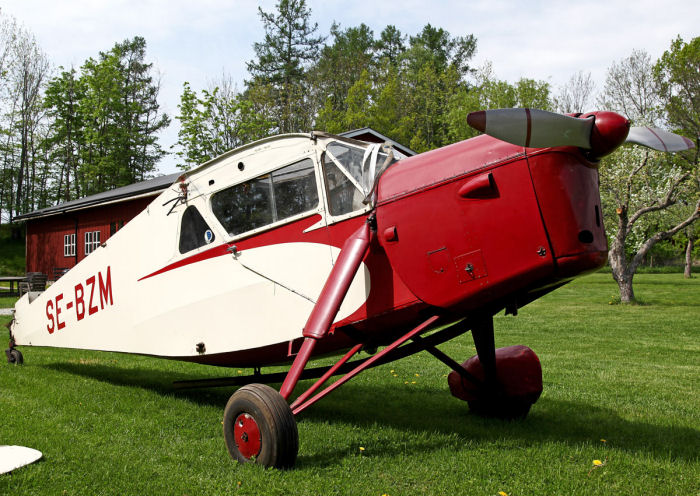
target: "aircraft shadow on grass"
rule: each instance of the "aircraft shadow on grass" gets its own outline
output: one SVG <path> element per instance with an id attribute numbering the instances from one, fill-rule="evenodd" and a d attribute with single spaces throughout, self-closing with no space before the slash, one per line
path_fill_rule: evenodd
<path id="1" fill-rule="evenodd" d="M 372 433 L 378 426 L 418 433 L 438 433 L 452 437 L 436 436 L 435 441 L 401 444 L 400 451 L 409 454 L 441 449 L 453 444 L 456 451 L 468 443 L 487 442 L 500 439 L 518 439 L 521 446 L 533 446 L 549 442 L 564 442 L 571 445 L 600 444 L 603 437 L 611 448 L 632 452 L 644 452 L 668 458 L 692 461 L 697 459 L 696 448 L 700 439 L 700 430 L 685 427 L 661 426 L 621 418 L 614 409 L 581 402 L 552 399 L 545 395 L 533 408 L 525 421 L 508 421 L 483 418 L 470 414 L 465 403 L 450 396 L 447 387 L 439 390 L 419 385 L 407 385 L 393 377 L 395 384 L 365 385 L 351 382 L 302 413 L 298 420 L 305 422 L 365 426 L 367 435 L 362 444 L 370 446 L 373 455 L 394 456 L 400 448 L 391 443 L 372 443 Z M 189 400 L 197 404 L 219 406 L 226 403 L 234 387 L 187 390 L 173 389 L 173 381 L 200 377 L 183 377 L 183 373 L 144 368 L 127 368 L 105 365 L 58 362 L 44 366 L 57 371 L 87 377 L 114 385 L 136 387 Z M 299 455 L 297 467 L 334 465 L 356 448 L 340 446 L 312 456 Z M 297 388 L 301 393 L 312 381 L 306 381 Z"/>

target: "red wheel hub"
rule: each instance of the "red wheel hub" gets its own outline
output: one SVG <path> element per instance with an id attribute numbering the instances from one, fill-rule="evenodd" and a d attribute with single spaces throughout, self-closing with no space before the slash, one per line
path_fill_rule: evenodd
<path id="1" fill-rule="evenodd" d="M 262 441 L 258 425 L 253 417 L 246 413 L 241 413 L 236 419 L 234 425 L 234 437 L 236 445 L 240 453 L 246 458 L 250 458 L 256 456 L 260 453 Z"/>

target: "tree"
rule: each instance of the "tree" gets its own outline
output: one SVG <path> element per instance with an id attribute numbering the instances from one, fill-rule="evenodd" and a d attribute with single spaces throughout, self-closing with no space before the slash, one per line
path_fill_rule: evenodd
<path id="1" fill-rule="evenodd" d="M 595 85 L 590 72 L 586 73 L 579 71 L 573 75 L 564 86 L 560 87 L 559 95 L 555 99 L 555 105 L 558 112 L 565 113 L 583 113 L 590 110 L 589 106 L 591 102 L 595 89 Z"/>
<path id="2" fill-rule="evenodd" d="M 361 77 L 364 71 L 375 73 L 373 66 L 375 62 L 374 53 L 375 42 L 372 30 L 364 24 L 342 30 L 339 25 L 334 23 L 331 28 L 332 44 L 324 46 L 316 63 L 309 69 L 307 77 L 315 107 L 317 116 L 315 123 L 315 127 L 332 132 L 340 132 L 347 129 L 345 122 L 348 109 L 347 99 L 351 89 Z"/>
<path id="3" fill-rule="evenodd" d="M 265 117 L 267 112 L 256 112 L 254 100 L 249 99 L 251 95 L 243 95 L 236 91 L 230 76 L 224 75 L 219 81 L 211 82 L 209 90 L 202 90 L 201 97 L 189 87 L 189 83 L 185 82 L 179 106 L 180 112 L 176 118 L 181 122 L 177 145 L 180 149 L 175 153 L 182 160 L 177 166 L 184 169 L 201 164 L 227 151 L 270 134 L 275 124 Z"/>
<path id="4" fill-rule="evenodd" d="M 432 62 L 436 72 L 440 74 L 447 70 L 451 65 L 455 70 L 461 79 L 472 71 L 469 63 L 476 50 L 476 38 L 472 35 L 454 37 L 442 28 L 436 28 L 428 23 L 416 37 L 410 37 L 410 46 L 407 61 L 410 67 L 410 71 L 415 74 L 420 68 L 425 66 L 428 62 Z"/>
<path id="5" fill-rule="evenodd" d="M 324 38 L 314 35 L 318 28 L 316 22 L 312 25 L 310 21 L 311 11 L 307 8 L 305 0 L 279 0 L 276 6 L 276 13 L 268 13 L 259 8 L 259 13 L 265 29 L 265 37 L 263 42 L 253 44 L 257 59 L 246 63 L 252 79 L 246 83 L 250 89 L 260 86 L 267 87 L 274 97 L 274 115 L 268 116 L 277 121 L 279 132 L 284 133 L 304 130 L 309 128 L 312 116 L 303 111 L 307 90 L 304 84 L 306 67 L 317 58 Z"/>
<path id="6" fill-rule="evenodd" d="M 375 43 L 375 49 L 379 60 L 384 59 L 390 64 L 394 65 L 399 61 L 399 57 L 405 52 L 406 48 L 405 44 L 406 36 L 401 33 L 394 25 L 387 25 L 380 35 L 380 38 Z"/>
<path id="7" fill-rule="evenodd" d="M 666 50 L 653 69 L 655 82 L 665 102 L 664 107 L 669 125 L 674 129 L 685 135 L 695 139 L 695 151 L 681 156 L 688 161 L 688 165 L 694 176 L 695 192 L 699 202 L 695 205 L 695 213 L 700 212 L 700 169 L 697 164 L 700 152 L 700 37 L 696 37 L 688 43 L 684 42 L 680 36 L 671 42 L 670 50 Z M 689 225 L 686 229 L 687 243 L 685 261 L 685 277 L 691 278 L 692 256 L 694 242 L 698 235 L 696 229 Z M 693 201 L 688 206 L 692 213 Z"/>
<path id="8" fill-rule="evenodd" d="M 116 44 L 107 52 L 100 52 L 97 59 L 90 58 L 81 66 L 79 77 L 74 70 L 66 71 L 51 81 L 45 107 L 53 118 L 48 139 L 56 148 L 51 155 L 59 163 L 59 197 L 67 199 L 73 196 L 92 194 L 143 180 L 155 170 L 157 163 L 165 154 L 158 142 L 158 133 L 170 124 L 169 116 L 161 113 L 157 99 L 160 87 L 159 82 L 153 75 L 153 64 L 145 62 L 146 42 L 141 36 Z M 69 182 L 72 170 L 72 187 Z"/>
<path id="9" fill-rule="evenodd" d="M 476 50 L 476 39 L 471 35 L 463 36 L 453 36 L 442 28 L 436 28 L 427 23 L 418 35 L 409 38 L 409 48 L 399 57 L 398 73 L 403 95 L 401 102 L 405 109 L 402 127 L 407 134 L 395 138 L 406 143 L 416 151 L 421 152 L 443 146 L 450 142 L 448 117 L 450 102 L 462 91 L 468 88 L 466 77 L 473 72 L 469 64 Z"/>
<path id="10" fill-rule="evenodd" d="M 57 170 L 54 175 L 55 187 L 55 201 L 68 201 L 72 199 L 81 197 L 81 181 L 79 177 L 82 167 L 82 155 L 84 139 L 84 126 L 79 108 L 79 104 L 85 93 L 84 84 L 77 76 L 77 71 L 72 67 L 69 71 L 63 71 L 49 82 L 45 94 L 43 103 L 51 122 L 45 146 L 48 150 L 51 161 L 57 165 Z"/>
<path id="11" fill-rule="evenodd" d="M 41 101 L 43 89 L 50 70 L 50 66 L 47 56 L 39 46 L 33 34 L 16 24 L 13 19 L 3 17 L 1 21 L 0 60 L 4 88 L 3 101 L 5 124 L 2 129 L 4 136 L 2 153 L 3 157 L 2 184 L 0 199 L 11 221 L 14 215 L 23 213 L 33 208 L 35 200 L 36 163 L 34 159 L 37 154 L 39 142 L 37 138 L 41 122 L 44 116 Z"/>
<path id="12" fill-rule="evenodd" d="M 446 120 L 449 137 L 451 142 L 467 139 L 475 136 L 479 133 L 467 124 L 467 114 L 474 111 L 503 108 L 536 108 L 546 110 L 550 110 L 554 105 L 551 98 L 549 83 L 526 78 L 522 78 L 513 84 L 497 78 L 489 61 L 480 68 L 474 72 L 473 83 L 460 89 L 449 101 Z"/>
<path id="13" fill-rule="evenodd" d="M 601 192 L 609 230 L 613 225 L 609 255 L 609 260 L 613 276 L 619 287 L 621 302 L 634 302 L 633 279 L 636 270 L 652 247 L 661 240 L 668 239 L 696 220 L 699 214 L 697 210 L 677 223 L 674 218 L 677 214 L 672 207 L 677 208 L 681 200 L 688 202 L 689 182 L 693 173 L 688 162 L 678 157 L 640 149 L 626 147 L 617 151 L 604 161 L 600 169 Z M 610 67 L 601 99 L 601 106 L 623 113 L 633 120 L 635 124 L 660 125 L 663 121 L 663 100 L 654 84 L 651 60 L 645 52 L 633 51 L 632 55 Z"/>
<path id="14" fill-rule="evenodd" d="M 684 277 L 688 279 L 692 277 L 693 251 L 694 253 L 695 241 L 700 237 L 700 233 L 697 227 L 697 223 L 692 226 L 686 227 L 685 232 L 687 241 L 686 242 L 685 257 L 684 261 L 685 265 L 684 270 Z"/>
<path id="15" fill-rule="evenodd" d="M 309 71 L 309 80 L 317 106 L 316 128 L 337 133 L 353 128 L 369 126 L 384 134 L 404 143 L 419 152 L 449 144 L 447 118 L 449 103 L 456 93 L 468 86 L 466 78 L 472 72 L 469 62 L 476 48 L 476 41 L 473 36 L 455 37 L 443 29 L 427 25 L 406 45 L 404 35 L 393 26 L 387 26 L 382 32 L 379 39 L 373 39 L 373 32 L 365 25 L 344 29 L 335 24 L 331 31 L 333 42 L 322 50 L 319 60 Z"/>

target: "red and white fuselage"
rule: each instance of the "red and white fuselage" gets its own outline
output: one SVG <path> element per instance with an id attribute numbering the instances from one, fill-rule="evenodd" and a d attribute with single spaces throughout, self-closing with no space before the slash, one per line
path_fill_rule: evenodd
<path id="1" fill-rule="evenodd" d="M 588 162 L 577 148 L 528 149 L 483 136 L 420 155 L 395 161 L 379 174 L 378 146 L 317 133 L 312 135 L 283 135 L 233 150 L 189 172 L 98 249 L 41 294 L 26 295 L 17 302 L 11 332 L 16 345 L 48 346 L 135 353 L 230 366 L 258 366 L 292 360 L 298 348 L 303 327 L 346 239 L 371 216 L 377 233 L 334 321 L 330 336 L 319 343 L 317 354 L 345 348 L 354 341 L 386 343 L 403 330 L 419 322 L 424 309 L 433 308 L 460 318 L 482 307 L 521 306 L 578 274 L 598 267 L 605 262 L 607 246 L 602 225 L 596 165 Z M 366 164 L 373 162 L 369 179 Z"/>

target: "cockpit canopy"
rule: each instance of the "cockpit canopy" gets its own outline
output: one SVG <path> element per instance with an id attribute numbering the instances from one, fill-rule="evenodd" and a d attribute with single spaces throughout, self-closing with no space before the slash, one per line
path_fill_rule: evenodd
<path id="1" fill-rule="evenodd" d="M 373 207 L 376 197 L 376 182 L 385 169 L 403 156 L 388 144 L 369 143 L 322 133 L 307 135 L 286 135 L 266 139 L 227 153 L 182 176 L 178 187 L 173 190 L 187 207 L 181 217 L 179 252 L 184 254 L 212 243 L 219 235 L 225 239 L 245 236 L 280 226 L 319 213 L 322 218 L 321 224 L 326 225 L 363 213 Z M 184 187 L 185 195 L 177 189 Z"/>

